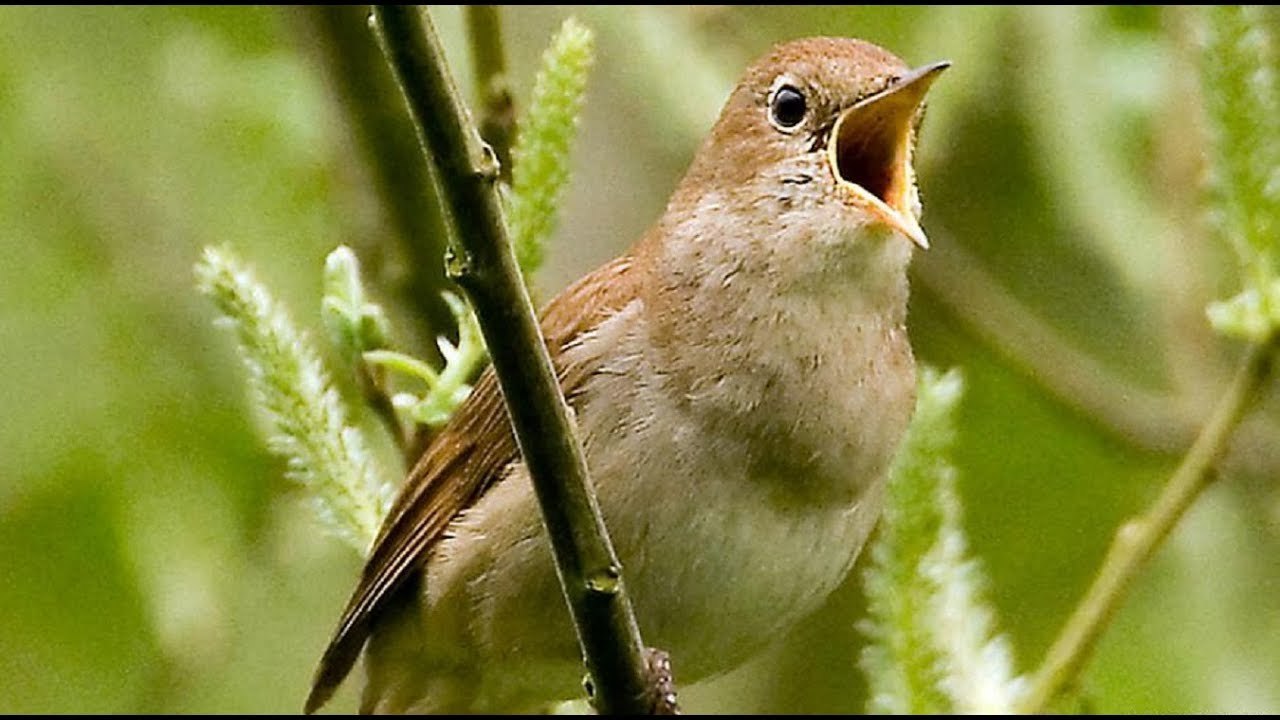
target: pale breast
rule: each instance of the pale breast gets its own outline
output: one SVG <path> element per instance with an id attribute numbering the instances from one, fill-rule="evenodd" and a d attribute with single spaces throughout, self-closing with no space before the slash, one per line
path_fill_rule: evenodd
<path id="1" fill-rule="evenodd" d="M 889 450 L 866 451 L 887 423 L 864 414 L 877 412 L 872 385 L 833 363 L 820 363 L 802 376 L 825 388 L 814 402 L 797 401 L 796 392 L 813 390 L 751 378 L 759 366 L 723 372 L 724 381 L 752 391 L 757 412 L 791 412 L 792 417 L 763 422 L 707 422 L 723 399 L 713 391 L 673 396 L 650 348 L 638 302 L 585 337 L 569 353 L 596 353 L 607 359 L 572 400 L 602 508 L 647 642 L 672 652 L 683 683 L 728 670 L 820 604 L 845 575 L 879 513 L 879 481 Z M 574 692 L 580 673 L 577 650 L 535 504 L 523 467 L 515 466 L 510 476 L 487 493 L 454 527 L 433 558 L 428 575 L 429 616 L 450 624 L 437 631 L 457 637 L 459 614 L 467 616 L 464 644 L 488 656 L 481 694 L 498 707 L 523 694 L 551 691 Z"/>

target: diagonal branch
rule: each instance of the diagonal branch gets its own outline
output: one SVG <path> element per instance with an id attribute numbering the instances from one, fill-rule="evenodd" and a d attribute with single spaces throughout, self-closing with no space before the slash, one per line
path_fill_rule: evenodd
<path id="1" fill-rule="evenodd" d="M 637 714 L 650 712 L 651 674 L 634 615 L 620 576 L 620 567 L 602 521 L 569 410 L 564 400 L 509 241 L 495 185 L 499 175 L 496 159 L 477 133 L 451 77 L 432 22 L 423 8 L 375 5 L 373 13 L 377 35 L 406 98 L 414 124 L 431 161 L 455 226 L 457 243 L 448 262 L 451 273 L 471 301 L 489 349 L 516 436 L 540 503 L 562 584 L 595 689 L 595 702 L 599 712 Z"/>
<path id="2" fill-rule="evenodd" d="M 1232 434 L 1274 371 L 1275 352 L 1280 342 L 1280 333 L 1273 333 L 1270 339 L 1250 346 L 1232 383 L 1181 464 L 1147 512 L 1120 527 L 1093 583 L 1049 651 L 1021 704 L 1020 711 L 1031 714 L 1046 712 L 1049 705 L 1078 674 L 1091 655 L 1097 641 L 1122 602 L 1132 581 L 1145 566 L 1193 502 L 1215 477 L 1215 466 L 1225 453 Z"/>

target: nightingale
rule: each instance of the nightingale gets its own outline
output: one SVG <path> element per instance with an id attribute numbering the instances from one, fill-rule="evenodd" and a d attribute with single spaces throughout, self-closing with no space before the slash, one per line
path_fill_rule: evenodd
<path id="1" fill-rule="evenodd" d="M 646 642 L 668 651 L 681 684 L 725 672 L 768 645 L 822 603 L 848 572 L 879 516 L 885 472 L 914 407 L 914 362 L 905 327 L 908 295 L 907 269 L 914 247 L 927 248 L 911 156 L 927 90 L 948 63 L 913 69 L 879 46 L 850 38 L 809 38 L 778 45 L 746 70 L 656 224 L 626 253 L 573 283 L 547 304 L 539 319 L 566 398 L 573 409 L 600 505 Z M 364 651 L 367 675 L 362 712 L 521 712 L 580 695 L 582 664 L 532 487 L 518 452 L 496 380 L 489 369 L 413 468 L 381 531 L 317 673 L 306 711 L 322 706 Z"/>

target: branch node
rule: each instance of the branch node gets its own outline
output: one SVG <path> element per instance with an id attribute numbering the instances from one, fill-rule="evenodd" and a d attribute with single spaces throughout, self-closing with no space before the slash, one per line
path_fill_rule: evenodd
<path id="1" fill-rule="evenodd" d="M 470 253 L 464 249 L 451 245 L 446 248 L 445 255 L 445 272 L 450 279 L 456 282 L 460 282 L 475 274 L 475 269 L 473 259 Z"/>
<path id="2" fill-rule="evenodd" d="M 1117 530 L 1115 536 L 1115 542 L 1117 546 L 1128 547 L 1133 547 L 1144 535 L 1146 531 L 1146 523 L 1141 520 L 1135 518 L 1124 522 Z"/>
<path id="3" fill-rule="evenodd" d="M 604 595 L 614 595 L 618 593 L 621 579 L 621 569 L 615 565 L 610 565 L 592 574 L 587 579 L 586 587 L 591 592 Z"/>
<path id="4" fill-rule="evenodd" d="M 477 177 L 482 180 L 488 183 L 495 183 L 500 179 L 502 166 L 497 154 L 491 145 L 486 142 L 481 142 L 481 159 L 475 171 Z"/>

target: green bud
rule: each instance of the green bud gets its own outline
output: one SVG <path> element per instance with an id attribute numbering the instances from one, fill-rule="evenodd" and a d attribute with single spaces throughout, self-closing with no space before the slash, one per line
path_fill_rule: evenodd
<path id="1" fill-rule="evenodd" d="M 1224 335 L 1252 342 L 1264 342 L 1280 325 L 1280 280 L 1274 280 L 1262 290 L 1250 287 L 1228 300 L 1211 303 L 1206 310 L 1210 322 L 1214 329 Z"/>
<path id="2" fill-rule="evenodd" d="M 365 301 L 365 293 L 360 278 L 360 267 L 354 251 L 345 246 L 339 246 L 326 257 L 324 272 L 324 294 L 321 307 L 322 319 L 332 341 L 344 357 L 354 362 L 363 352 L 385 348 L 390 344 L 390 325 L 385 313 L 378 304 Z"/>
<path id="3" fill-rule="evenodd" d="M 363 304 L 363 290 L 360 280 L 360 270 L 358 261 L 353 251 L 345 245 L 340 245 L 326 257 L 324 271 L 324 296 L 336 298 L 339 303 L 347 308 L 355 308 Z"/>

